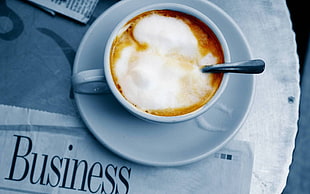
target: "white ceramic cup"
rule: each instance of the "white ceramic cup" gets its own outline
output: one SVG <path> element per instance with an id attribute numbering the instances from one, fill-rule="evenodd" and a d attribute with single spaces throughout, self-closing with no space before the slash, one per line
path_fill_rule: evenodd
<path id="1" fill-rule="evenodd" d="M 181 4 L 171 3 L 161 3 L 157 4 L 154 4 L 140 9 L 126 16 L 113 30 L 106 44 L 104 55 L 103 69 L 97 69 L 82 71 L 72 76 L 72 83 L 75 92 L 82 93 L 87 95 L 91 94 L 112 93 L 119 102 L 130 112 L 139 118 L 149 121 L 159 123 L 175 123 L 190 120 L 202 114 L 212 107 L 216 102 L 224 91 L 229 80 L 229 74 L 225 73 L 222 79 L 220 86 L 213 97 L 206 104 L 190 113 L 176 116 L 160 116 L 151 114 L 141 110 L 125 99 L 116 86 L 111 73 L 110 62 L 110 58 L 111 48 L 114 40 L 123 26 L 130 20 L 136 16 L 142 13 L 153 10 L 172 10 L 185 13 L 194 16 L 206 24 L 213 32 L 217 37 L 221 44 L 224 54 L 224 58 L 225 62 L 230 62 L 230 53 L 225 38 L 218 27 L 205 15 L 193 8 Z"/>

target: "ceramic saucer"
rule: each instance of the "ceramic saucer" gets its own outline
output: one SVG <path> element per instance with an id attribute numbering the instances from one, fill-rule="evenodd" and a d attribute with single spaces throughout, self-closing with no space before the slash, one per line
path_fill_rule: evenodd
<path id="1" fill-rule="evenodd" d="M 250 106 L 252 102 L 254 89 L 254 79 L 253 75 L 232 74 L 226 90 L 215 105 L 207 112 L 198 118 L 186 122 L 175 124 L 154 124 L 143 121 L 133 116 L 123 108 L 111 94 L 99 95 L 88 95 L 75 93 L 75 98 L 82 118 L 89 129 L 97 139 L 109 149 L 120 156 L 127 159 L 141 164 L 159 166 L 174 166 L 188 164 L 206 157 L 219 149 L 227 143 L 238 131 L 244 122 L 249 111 Z M 74 65 L 73 73 L 77 73 L 84 70 L 103 68 L 103 59 L 105 43 L 112 30 L 122 18 L 135 10 L 147 5 L 154 3 L 167 2 L 184 4 L 192 7 L 208 15 L 222 31 L 227 40 L 231 53 L 232 61 L 246 60 L 251 58 L 250 52 L 246 41 L 241 31 L 232 19 L 218 7 L 207 1 L 173 0 L 151 0 L 147 1 L 139 0 L 125 0 L 115 4 L 103 13 L 91 26 L 85 35 L 81 43 L 77 53 Z"/>

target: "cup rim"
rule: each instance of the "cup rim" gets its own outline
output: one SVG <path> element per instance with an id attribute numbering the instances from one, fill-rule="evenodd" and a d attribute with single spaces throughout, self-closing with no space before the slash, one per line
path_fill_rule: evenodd
<path id="1" fill-rule="evenodd" d="M 186 13 L 191 15 L 199 19 L 207 25 L 215 34 L 217 38 L 220 42 L 224 53 L 224 62 L 230 62 L 230 53 L 228 45 L 224 36 L 221 31 L 216 25 L 208 16 L 193 8 L 189 6 L 177 3 L 156 3 L 151 5 L 141 8 L 129 14 L 120 21 L 113 30 L 110 35 L 107 41 L 104 52 L 104 71 L 106 80 L 109 87 L 112 93 L 119 102 L 130 112 L 134 115 L 144 120 L 149 121 L 156 123 L 176 123 L 189 120 L 197 117 L 207 111 L 210 107 L 214 105 L 224 91 L 227 85 L 229 78 L 229 73 L 224 73 L 220 86 L 217 90 L 213 97 L 205 104 L 201 107 L 191 112 L 182 115 L 170 116 L 160 116 L 147 113 L 137 108 L 127 100 L 125 98 L 119 91 L 115 85 L 114 81 L 112 77 L 110 65 L 110 50 L 113 42 L 116 37 L 123 26 L 134 17 L 142 13 L 153 10 L 172 10 Z"/>

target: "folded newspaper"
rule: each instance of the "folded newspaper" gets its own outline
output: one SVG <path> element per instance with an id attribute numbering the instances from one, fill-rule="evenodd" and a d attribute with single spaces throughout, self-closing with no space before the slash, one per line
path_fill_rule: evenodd
<path id="1" fill-rule="evenodd" d="M 98 2 L 98 0 L 87 0 L 83 1 L 77 0 L 26 0 L 53 14 L 56 12 L 67 16 L 83 23 L 87 23 L 91 17 L 96 6 Z"/>
<path id="2" fill-rule="evenodd" d="M 0 102 L 0 193 L 104 193 L 121 194 L 126 193 L 133 194 L 148 193 L 155 194 L 169 193 L 186 194 L 213 193 L 220 194 L 231 193 L 246 194 L 250 193 L 253 159 L 253 150 L 248 142 L 233 141 L 217 152 L 202 160 L 188 165 L 176 167 L 155 167 L 142 165 L 128 161 L 114 154 L 97 141 L 81 121 L 70 88 L 70 80 L 75 53 L 83 35 L 88 27 L 69 23 L 46 16 L 30 6 L 26 6 L 18 1 L 7 1 L 8 5 L 15 14 L 9 15 L 12 20 L 20 24 L 13 27 L 19 32 L 11 31 L 0 37 L 0 46 L 1 54 L 0 89 L 1 93 Z M 97 1 L 81 1 L 31 0 L 34 3 L 49 11 L 66 14 L 73 13 L 70 17 L 77 18 L 86 23 L 90 16 L 87 12 L 73 10 L 73 3 L 83 5 L 87 2 L 89 14 L 93 9 Z M 101 11 L 114 1 L 101 1 Z M 60 9 L 66 9 L 66 13 Z M 8 30 L 11 25 L 7 24 Z M 28 17 L 33 15 L 37 17 Z"/>
<path id="3" fill-rule="evenodd" d="M 233 193 L 246 194 L 250 192 L 253 158 L 251 146 L 247 142 L 233 141 L 219 151 L 200 161 L 189 165 L 174 167 L 158 167 L 146 166 L 131 162 L 116 156 L 97 141 L 77 118 L 65 115 L 3 105 L 0 106 L 0 193 L 111 193 L 115 194 L 142 193 L 163 194 L 161 193 L 196 194 L 214 193 L 221 194 L 229 194 Z"/>

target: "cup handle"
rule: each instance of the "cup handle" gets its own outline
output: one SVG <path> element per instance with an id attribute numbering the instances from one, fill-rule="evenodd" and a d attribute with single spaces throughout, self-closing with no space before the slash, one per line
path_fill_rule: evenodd
<path id="1" fill-rule="evenodd" d="M 72 84 L 74 92 L 84 94 L 102 94 L 111 93 L 111 92 L 107 84 L 106 80 L 104 76 L 104 70 L 102 69 L 94 69 L 90 70 L 86 70 L 72 75 Z"/>

